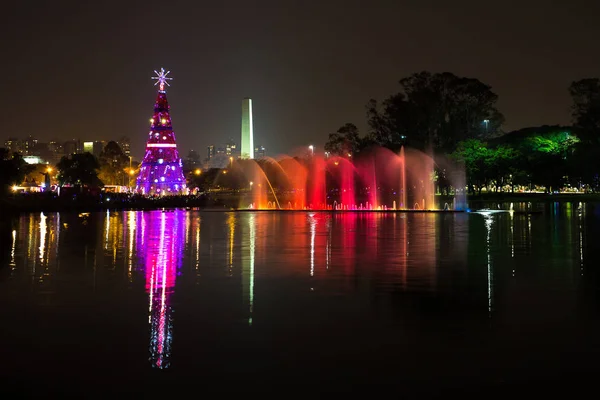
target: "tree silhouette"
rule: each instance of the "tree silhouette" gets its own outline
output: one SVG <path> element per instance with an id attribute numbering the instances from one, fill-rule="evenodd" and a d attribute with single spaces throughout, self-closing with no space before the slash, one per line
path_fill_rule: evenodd
<path id="1" fill-rule="evenodd" d="M 120 146 L 114 141 L 109 141 L 99 156 L 98 161 L 100 168 L 99 178 L 104 184 L 111 185 L 122 185 L 128 180 L 128 173 L 127 169 L 129 165 L 129 158 L 123 152 Z"/>
<path id="2" fill-rule="evenodd" d="M 374 99 L 367 104 L 367 117 L 371 131 L 370 136 L 377 144 L 396 150 L 405 142 L 416 148 L 425 149 L 432 148 L 450 152 L 454 150 L 458 142 L 471 138 L 487 138 L 497 133 L 504 120 L 502 114 L 496 109 L 497 95 L 491 91 L 491 87 L 476 79 L 459 77 L 448 72 L 440 73 L 420 72 L 400 80 L 401 92 L 391 96 L 380 104 Z"/>
<path id="3" fill-rule="evenodd" d="M 26 175 L 32 169 L 30 165 L 25 162 L 20 154 L 13 154 L 11 157 L 9 150 L 4 148 L 0 148 L 0 195 L 6 195 L 9 191 L 10 186 L 22 183 Z"/>
<path id="4" fill-rule="evenodd" d="M 573 82 L 569 87 L 569 91 L 573 101 L 572 110 L 572 118 L 575 125 L 581 130 L 580 135 L 582 139 L 589 143 L 596 145 L 600 145 L 600 79 L 596 78 L 591 79 L 589 78 Z"/>
<path id="5" fill-rule="evenodd" d="M 352 155 L 360 151 L 362 147 L 362 141 L 357 127 L 351 123 L 346 123 L 335 132 L 330 134 L 327 142 L 324 147 L 325 151 L 337 156 L 348 157 L 349 154 Z"/>
<path id="6" fill-rule="evenodd" d="M 101 186 L 102 183 L 98 177 L 98 171 L 100 167 L 97 159 L 91 154 L 86 152 L 81 154 L 74 154 L 69 157 L 64 156 L 57 165 L 58 173 L 58 180 L 61 186 L 67 185 L 78 186 Z"/>

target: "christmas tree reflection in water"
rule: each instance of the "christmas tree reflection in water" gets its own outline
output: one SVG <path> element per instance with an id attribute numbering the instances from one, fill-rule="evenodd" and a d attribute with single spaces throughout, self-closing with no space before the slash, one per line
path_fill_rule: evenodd
<path id="1" fill-rule="evenodd" d="M 170 296 L 174 290 L 177 273 L 180 268 L 185 237 L 185 212 L 177 211 L 161 211 L 143 212 L 141 221 L 144 238 L 138 241 L 138 253 L 143 255 L 145 268 L 146 282 L 146 289 L 149 294 L 150 351 L 150 360 L 153 367 L 161 369 L 168 368 L 170 363 L 172 335 L 172 309 L 169 302 Z"/>

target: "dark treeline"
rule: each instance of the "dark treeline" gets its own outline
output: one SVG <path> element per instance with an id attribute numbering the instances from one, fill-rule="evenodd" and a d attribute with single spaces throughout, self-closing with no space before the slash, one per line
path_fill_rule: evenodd
<path id="1" fill-rule="evenodd" d="M 344 157 L 354 155 L 373 145 L 385 147 L 396 152 L 403 146 L 412 147 L 432 154 L 435 159 L 450 158 L 467 172 L 467 184 L 471 193 L 477 193 L 484 189 L 499 191 L 541 187 L 547 192 L 569 188 L 597 192 L 599 188 L 600 156 L 600 80 L 596 78 L 580 80 L 572 83 L 568 90 L 572 99 L 572 115 L 573 125 L 568 127 L 552 126 L 531 127 L 508 133 L 500 130 L 505 118 L 496 107 L 498 97 L 489 86 L 476 79 L 459 77 L 450 73 L 420 72 L 400 80 L 400 91 L 381 102 L 370 100 L 366 108 L 368 131 L 362 136 L 355 124 L 347 123 L 330 135 L 324 149 L 330 153 Z M 437 170 L 438 185 L 443 187 L 445 171 Z"/>

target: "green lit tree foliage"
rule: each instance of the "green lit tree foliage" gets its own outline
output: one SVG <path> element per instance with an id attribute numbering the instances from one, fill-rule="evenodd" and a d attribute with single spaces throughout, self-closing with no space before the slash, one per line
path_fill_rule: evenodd
<path id="1" fill-rule="evenodd" d="M 520 145 L 522 152 L 525 156 L 526 168 L 531 174 L 531 178 L 534 183 L 545 186 L 547 192 L 560 189 L 563 185 L 567 183 L 569 172 L 567 167 L 569 157 L 573 155 L 574 147 L 579 141 L 578 137 L 566 131 L 556 131 L 540 134 L 536 134 L 525 138 Z"/>
<path id="2" fill-rule="evenodd" d="M 458 143 L 457 148 L 450 156 L 466 169 L 468 192 L 474 195 L 476 187 L 479 194 L 483 187 L 487 186 L 490 177 L 489 162 L 491 155 L 491 151 L 486 143 L 476 139 L 469 139 Z"/>
<path id="3" fill-rule="evenodd" d="M 574 171 L 584 163 L 578 161 L 579 138 L 566 128 L 545 126 L 537 128 L 529 128 L 511 133 L 487 143 L 472 139 L 459 142 L 456 151 L 452 152 L 452 157 L 464 166 L 467 174 L 469 189 L 472 194 L 476 188 L 480 192 L 483 187 L 493 186 L 496 191 L 501 191 L 506 185 L 510 185 L 514 191 L 514 185 L 527 185 L 532 184 L 544 186 L 548 192 L 559 189 L 567 184 L 572 184 Z"/>

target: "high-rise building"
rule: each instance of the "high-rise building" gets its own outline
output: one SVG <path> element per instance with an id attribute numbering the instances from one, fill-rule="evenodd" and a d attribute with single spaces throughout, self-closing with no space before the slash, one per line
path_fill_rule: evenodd
<path id="1" fill-rule="evenodd" d="M 253 125 L 252 108 L 252 100 L 249 98 L 244 98 L 242 105 L 242 118 L 241 141 L 241 158 L 246 159 L 253 159 L 254 157 Z"/>
<path id="2" fill-rule="evenodd" d="M 235 157 L 239 155 L 237 145 L 233 139 L 228 139 L 230 140 L 226 143 L 225 152 L 227 156 L 231 156 Z"/>
<path id="3" fill-rule="evenodd" d="M 266 156 L 266 149 L 263 145 L 255 147 L 254 152 L 254 156 L 258 159 L 267 157 Z"/>
<path id="4" fill-rule="evenodd" d="M 83 145 L 83 152 L 87 152 L 92 154 L 96 157 L 99 157 L 103 150 L 105 146 L 105 142 L 103 141 L 92 141 L 88 142 L 84 142 Z"/>
<path id="5" fill-rule="evenodd" d="M 20 140 L 16 138 L 9 138 L 4 142 L 4 146 L 7 150 L 8 149 L 11 154 L 18 153 L 24 154 L 24 143 Z"/>
<path id="6" fill-rule="evenodd" d="M 63 143 L 55 140 L 53 140 L 49 142 L 47 146 L 49 151 L 51 155 L 50 157 L 50 161 L 55 164 L 59 162 L 61 158 L 65 155 Z"/>
<path id="7" fill-rule="evenodd" d="M 201 166 L 201 161 L 200 156 L 197 151 L 193 150 L 190 150 L 187 156 L 184 161 L 184 170 L 188 170 L 197 168 L 197 167 Z"/>
<path id="8" fill-rule="evenodd" d="M 156 72 L 158 77 L 154 77 L 159 85 L 153 116 L 150 120 L 150 126 L 145 153 L 137 180 L 136 190 L 143 194 L 154 194 L 158 195 L 171 194 L 179 194 L 186 191 L 186 182 L 183 172 L 183 164 L 178 152 L 175 135 L 173 131 L 169 105 L 167 99 L 165 87 L 168 83 L 168 73 L 161 68 L 160 72 Z"/>
<path id="9" fill-rule="evenodd" d="M 215 155 L 215 146 L 213 145 L 209 145 L 207 148 L 207 161 L 210 161 Z"/>
<path id="10" fill-rule="evenodd" d="M 39 141 L 31 136 L 29 136 L 24 142 L 23 156 L 24 155 L 34 155 L 33 152 Z"/>
<path id="11" fill-rule="evenodd" d="M 74 140 L 70 140 L 63 143 L 63 149 L 64 155 L 70 155 L 79 153 L 83 152 L 82 145 L 81 147 L 81 142 L 78 140 L 72 139 Z"/>
<path id="12" fill-rule="evenodd" d="M 130 139 L 127 137 L 121 137 L 117 142 L 124 154 L 128 157 L 130 157 L 131 153 L 130 144 Z"/>

